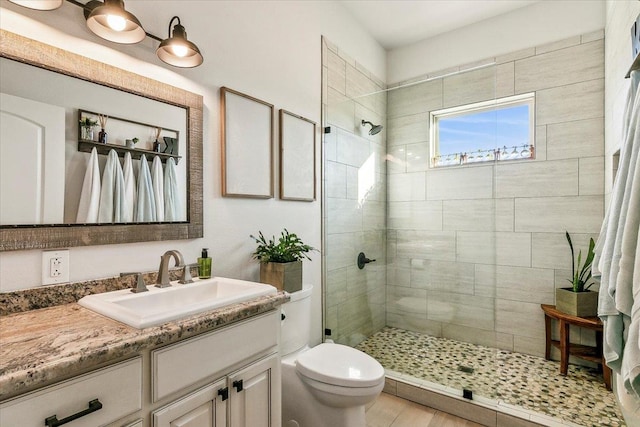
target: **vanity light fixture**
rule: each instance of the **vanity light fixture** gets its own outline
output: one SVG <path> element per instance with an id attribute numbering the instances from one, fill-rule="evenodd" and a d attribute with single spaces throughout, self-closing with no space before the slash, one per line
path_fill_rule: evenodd
<path id="1" fill-rule="evenodd" d="M 195 44 L 187 40 L 187 34 L 185 28 L 181 24 L 179 16 L 174 16 L 170 21 L 167 39 L 162 40 L 156 52 L 159 59 L 170 65 L 183 68 L 190 68 L 200 66 L 203 61 L 203 57 L 198 48 Z M 177 24 L 172 28 L 173 21 L 177 19 Z"/>
<path id="2" fill-rule="evenodd" d="M 132 13 L 125 11 L 124 0 L 104 0 L 104 3 L 96 0 L 93 0 L 85 5 L 85 14 L 87 26 L 93 33 L 102 38 L 110 41 L 125 44 L 132 44 L 140 42 L 146 37 L 146 33 L 138 19 Z"/>
<path id="3" fill-rule="evenodd" d="M 11 2 L 24 7 L 36 10 L 42 10 L 44 11 L 49 10 L 53 10 L 59 8 L 62 4 L 64 0 L 10 0 Z"/>

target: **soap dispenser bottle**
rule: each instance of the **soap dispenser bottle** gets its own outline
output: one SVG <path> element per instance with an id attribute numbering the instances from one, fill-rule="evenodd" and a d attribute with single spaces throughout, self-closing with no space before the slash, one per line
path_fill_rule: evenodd
<path id="1" fill-rule="evenodd" d="M 208 255 L 208 248 L 203 248 L 202 251 L 201 256 L 198 260 L 199 272 L 199 277 L 202 279 L 207 279 L 211 277 L 211 271 L 212 259 Z"/>

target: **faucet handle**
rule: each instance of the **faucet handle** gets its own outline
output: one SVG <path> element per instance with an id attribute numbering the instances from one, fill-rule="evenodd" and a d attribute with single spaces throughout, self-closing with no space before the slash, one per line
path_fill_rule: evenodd
<path id="1" fill-rule="evenodd" d="M 131 289 L 131 292 L 135 293 L 144 292 L 148 291 L 148 290 L 145 283 L 143 278 L 143 274 L 139 272 L 128 272 L 126 273 L 120 273 L 120 277 L 135 275 L 137 276 L 137 280 L 136 287 Z"/>
<path id="2" fill-rule="evenodd" d="M 185 264 L 184 266 L 183 264 L 183 269 L 178 283 L 183 284 L 193 283 L 193 281 L 190 270 L 193 264 Z"/>

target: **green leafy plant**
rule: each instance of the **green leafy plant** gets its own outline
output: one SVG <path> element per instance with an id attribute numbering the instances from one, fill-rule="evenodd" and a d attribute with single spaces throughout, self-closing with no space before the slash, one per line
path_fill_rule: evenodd
<path id="1" fill-rule="evenodd" d="M 134 137 L 132 140 L 132 141 L 134 145 L 140 140 L 136 137 Z"/>
<path id="2" fill-rule="evenodd" d="M 97 126 L 98 122 L 96 120 L 92 120 L 92 119 L 88 117 L 84 117 L 79 120 L 79 123 L 81 127 L 93 127 Z"/>
<path id="3" fill-rule="evenodd" d="M 303 243 L 299 237 L 294 233 L 289 233 L 287 229 L 284 229 L 276 243 L 275 235 L 268 242 L 260 230 L 258 237 L 251 235 L 250 236 L 258 245 L 256 250 L 253 254 L 253 258 L 262 263 L 266 263 L 270 262 L 277 263 L 287 263 L 301 260 L 304 258 L 310 260 L 308 253 L 311 251 L 316 251 L 316 249 Z"/>
<path id="4" fill-rule="evenodd" d="M 589 246 L 586 258 L 583 265 L 581 266 L 582 253 L 579 251 L 577 262 L 577 269 L 576 267 L 576 263 L 572 241 L 568 232 L 565 232 L 567 241 L 568 241 L 571 251 L 572 259 L 572 280 L 567 279 L 572 283 L 572 288 L 573 292 L 584 292 L 588 290 L 593 283 L 587 284 L 592 279 L 591 266 L 595 255 L 594 251 L 595 243 L 592 237 L 590 239 Z"/>

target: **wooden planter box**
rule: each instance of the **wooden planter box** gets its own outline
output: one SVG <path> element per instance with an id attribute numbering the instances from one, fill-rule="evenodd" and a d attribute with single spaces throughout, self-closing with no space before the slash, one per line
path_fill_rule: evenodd
<path id="1" fill-rule="evenodd" d="M 294 261 L 296 262 L 284 263 L 260 263 L 260 282 L 273 285 L 279 290 L 283 290 L 290 293 L 298 291 L 302 289 L 302 261 Z"/>
<path id="2" fill-rule="evenodd" d="M 589 291 L 581 292 L 573 292 L 571 288 L 558 288 L 556 291 L 556 309 L 564 313 L 581 317 L 590 317 L 597 316 L 598 296 L 598 292 Z"/>

